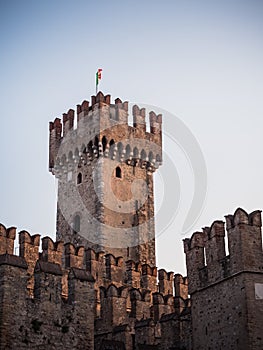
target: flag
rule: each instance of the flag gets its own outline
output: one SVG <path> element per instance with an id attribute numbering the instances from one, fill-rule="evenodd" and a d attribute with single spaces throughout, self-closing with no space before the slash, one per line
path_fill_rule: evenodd
<path id="1" fill-rule="evenodd" d="M 96 86 L 97 86 L 102 77 L 102 69 L 98 69 L 97 73 L 96 74 Z"/>

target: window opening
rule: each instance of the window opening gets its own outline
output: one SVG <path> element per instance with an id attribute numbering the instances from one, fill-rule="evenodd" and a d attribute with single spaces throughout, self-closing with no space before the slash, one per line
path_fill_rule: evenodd
<path id="1" fill-rule="evenodd" d="M 78 215 L 77 214 L 74 218 L 73 227 L 74 232 L 77 233 L 80 231 L 80 216 Z"/>
<path id="2" fill-rule="evenodd" d="M 82 182 L 82 175 L 80 172 L 77 177 L 77 184 L 81 184 Z"/>
<path id="3" fill-rule="evenodd" d="M 117 167 L 116 170 L 116 176 L 117 178 L 121 178 L 122 176 L 121 168 L 119 167 Z"/>

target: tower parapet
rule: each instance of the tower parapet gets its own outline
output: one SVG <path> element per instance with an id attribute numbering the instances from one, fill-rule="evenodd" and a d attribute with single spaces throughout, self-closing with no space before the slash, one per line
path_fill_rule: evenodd
<path id="1" fill-rule="evenodd" d="M 143 133 L 147 132 L 146 131 L 145 111 L 145 108 L 141 108 L 141 109 L 136 105 L 134 105 L 132 110 L 133 116 L 133 126 L 139 130 Z"/>
<path id="2" fill-rule="evenodd" d="M 156 134 L 161 136 L 162 128 L 162 114 L 156 115 L 156 113 L 152 111 L 150 113 L 150 127 L 151 133 Z"/>
<path id="3" fill-rule="evenodd" d="M 162 161 L 161 146 L 162 148 L 162 115 L 157 115 L 152 110 L 149 114 L 150 128 L 150 132 L 146 132 L 145 108 L 140 108 L 135 104 L 132 109 L 133 113 L 133 126 L 128 126 L 128 101 L 122 102 L 120 98 L 115 99 L 115 104 L 111 104 L 111 96 L 99 92 L 96 96 L 92 96 L 92 103 L 86 100 L 77 105 L 77 127 L 73 131 L 74 125 L 75 111 L 69 108 L 68 112 L 63 114 L 63 126 L 59 118 L 55 118 L 54 122 L 50 122 L 50 133 L 49 170 L 57 176 L 61 175 L 59 169 L 63 168 L 71 162 L 83 163 L 87 154 L 90 161 L 97 158 L 101 155 L 107 157 L 111 147 L 112 151 L 111 157 L 114 157 L 114 145 L 118 146 L 118 142 L 121 142 L 123 147 L 123 157 L 126 161 L 132 157 L 148 161 L 153 169 L 158 168 Z M 66 137 L 71 130 L 70 140 L 70 147 L 66 141 Z M 136 139 L 145 139 L 143 146 L 141 142 L 136 142 Z M 115 152 L 115 158 L 118 154 L 119 161 L 122 155 Z M 99 145 L 103 146 L 102 152 L 100 152 Z M 147 141 L 151 143 L 151 148 L 148 147 Z M 109 144 L 113 138 L 114 144 Z M 133 165 L 134 161 L 127 164 Z M 157 147 L 154 150 L 154 143 Z"/>
<path id="4" fill-rule="evenodd" d="M 187 272 L 189 279 L 189 292 L 190 294 L 195 290 L 201 287 L 202 281 L 200 278 L 200 271 L 205 268 L 204 242 L 204 232 L 195 232 L 190 239 L 184 239 L 184 251 L 186 255 L 186 260 Z"/>
<path id="5" fill-rule="evenodd" d="M 261 224 L 261 211 L 257 210 L 249 214 L 239 207 L 233 215 L 226 215 L 226 222 L 229 256 L 226 256 L 225 245 L 225 230 L 223 221 L 214 221 L 211 227 L 205 227 L 202 232 L 194 233 L 190 239 L 188 238 L 184 240 L 184 244 L 189 282 L 189 290 L 190 294 L 200 289 L 237 273 L 247 271 L 262 272 L 263 268 L 263 261 Z"/>
<path id="6" fill-rule="evenodd" d="M 230 273 L 233 274 L 241 271 L 250 270 L 262 272 L 263 268 L 262 238 L 261 228 L 262 224 L 261 217 L 261 211 L 257 210 L 248 214 L 245 210 L 238 208 L 233 215 L 226 215 L 226 220 L 228 236 L 228 245 L 230 260 Z"/>
<path id="7" fill-rule="evenodd" d="M 226 215 L 226 225 L 229 255 L 226 255 L 224 222 L 216 221 L 209 227 L 205 227 L 197 240 L 195 233 L 191 239 L 185 239 L 185 249 L 189 282 L 189 291 L 191 295 L 192 327 L 194 347 L 202 349 L 206 348 L 217 349 L 225 348 L 230 349 L 262 349 L 262 330 L 257 326 L 263 322 L 262 313 L 262 297 L 257 297 L 257 288 L 261 289 L 263 285 L 263 258 L 261 224 L 261 214 L 258 210 L 248 214 L 245 210 L 238 208 L 233 215 Z M 205 260 L 202 258 L 205 251 Z"/>
<path id="8" fill-rule="evenodd" d="M 61 142 L 62 136 L 62 128 L 61 119 L 57 118 L 55 118 L 54 122 L 50 122 L 49 125 L 50 136 L 49 141 L 49 166 L 50 172 L 55 166 L 56 160 Z"/>
<path id="9" fill-rule="evenodd" d="M 207 277 L 210 284 L 224 277 L 224 271 L 222 267 L 222 262 L 226 255 L 225 250 L 225 240 L 224 242 L 225 234 L 224 221 L 214 221 L 211 227 L 205 227 L 203 230 L 204 235 L 205 257 L 206 262 L 207 266 Z"/>

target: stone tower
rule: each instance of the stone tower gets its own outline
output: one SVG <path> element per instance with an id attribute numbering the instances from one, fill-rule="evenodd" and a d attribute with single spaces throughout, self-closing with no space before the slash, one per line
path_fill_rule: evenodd
<path id="1" fill-rule="evenodd" d="M 77 120 L 74 119 L 74 110 L 70 109 L 63 117 L 62 123 L 58 117 L 50 124 L 49 168 L 58 180 L 57 227 L 57 239 L 94 249 L 98 252 L 102 250 L 116 256 L 121 255 L 126 260 L 133 260 L 155 266 L 155 236 L 153 174 L 162 163 L 162 116 L 149 112 L 150 130 L 146 132 L 145 109 L 134 105 L 132 109 L 133 119 L 133 126 L 128 125 L 128 102 L 122 102 L 118 97 L 112 105 L 110 95 L 105 96 L 100 91 L 96 96 L 92 96 L 91 106 L 88 100 L 77 106 Z"/>

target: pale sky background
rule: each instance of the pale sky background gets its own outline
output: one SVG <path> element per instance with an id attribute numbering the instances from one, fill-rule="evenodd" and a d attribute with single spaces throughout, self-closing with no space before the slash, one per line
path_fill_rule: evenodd
<path id="1" fill-rule="evenodd" d="M 262 161 L 263 137 L 263 0 L 243 0 L 125 1 L 28 1 L 1 0 L 0 5 L 0 74 L 1 136 L 0 140 L 1 160 L 1 189 L 0 222 L 7 226 L 16 226 L 18 230 L 27 229 L 31 234 L 38 233 L 54 237 L 55 229 L 56 194 L 54 178 L 48 173 L 48 122 L 80 103 L 94 94 L 94 81 L 97 68 L 103 68 L 103 78 L 99 88 L 105 93 L 124 100 L 158 106 L 181 119 L 196 138 L 205 158 L 208 177 L 208 190 L 203 212 L 191 231 L 183 237 L 181 230 L 190 204 L 194 183 L 187 157 L 176 144 L 164 136 L 164 150 L 174 162 L 181 181 L 181 203 L 174 221 L 157 239 L 158 265 L 167 269 L 185 273 L 182 238 L 218 219 L 222 219 L 240 206 L 249 211 L 263 208 L 263 168 Z M 163 203 L 162 192 L 166 184 L 156 175 L 157 208 Z M 176 195 L 176 187 L 172 187 L 168 189 Z M 163 129 L 169 132 L 166 128 L 164 115 Z M 165 205 L 173 206 L 171 201 Z M 156 230 L 158 236 L 158 222 Z"/>

